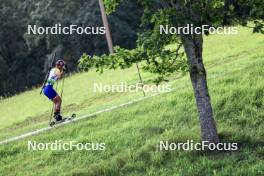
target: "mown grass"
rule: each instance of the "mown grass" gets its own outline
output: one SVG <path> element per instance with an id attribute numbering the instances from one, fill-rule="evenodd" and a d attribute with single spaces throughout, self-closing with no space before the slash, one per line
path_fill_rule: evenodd
<path id="1" fill-rule="evenodd" d="M 173 142 L 184 142 L 191 139 L 197 142 L 200 140 L 200 130 L 193 92 L 188 76 L 176 80 L 170 83 L 175 87 L 173 92 L 160 95 L 132 105 L 109 112 L 36 136 L 20 141 L 0 146 L 0 174 L 5 175 L 112 175 L 201 175 L 264 175 L 264 163 L 263 159 L 264 153 L 264 124 L 263 120 L 264 114 L 264 70 L 264 54 L 263 45 L 264 37 L 260 35 L 252 35 L 249 30 L 241 28 L 239 36 L 233 36 L 231 41 L 228 36 L 211 36 L 205 39 L 205 61 L 208 72 L 208 83 L 212 99 L 213 107 L 220 137 L 222 142 L 237 142 L 240 150 L 233 152 L 208 152 L 186 151 L 158 151 L 157 146 L 160 140 L 167 140 Z M 49 142 L 57 140 L 87 142 L 106 142 L 106 151 L 27 151 L 27 140 L 42 142 Z M 94 95 L 93 99 L 103 106 L 111 99 L 113 103 L 118 103 L 119 98 L 130 99 L 134 96 L 124 97 L 117 93 L 114 98 L 110 95 Z M 75 108 L 83 113 L 87 113 L 90 103 L 85 104 L 88 99 L 76 96 L 76 102 L 84 102 L 84 106 Z M 92 79 L 85 73 L 71 78 L 70 84 L 74 82 L 78 76 L 86 84 L 85 79 Z M 136 73 L 132 74 L 128 73 L 127 79 L 136 77 Z M 106 74 L 102 79 L 111 80 Z M 74 86 L 70 85 L 72 92 L 74 92 Z M 76 93 L 86 95 L 83 91 Z M 79 88 L 84 91 L 85 87 Z"/>

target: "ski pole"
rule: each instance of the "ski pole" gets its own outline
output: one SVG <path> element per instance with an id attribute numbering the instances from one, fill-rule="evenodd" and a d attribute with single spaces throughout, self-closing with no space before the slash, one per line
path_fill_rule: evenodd
<path id="1" fill-rule="evenodd" d="M 61 100 L 63 95 L 64 89 L 64 82 L 65 78 L 63 76 L 62 85 L 61 96 Z"/>
<path id="2" fill-rule="evenodd" d="M 62 86 L 61 95 L 60 96 L 62 101 L 62 99 L 64 90 L 64 86 L 65 78 L 63 75 L 62 82 Z M 66 64 L 65 67 L 64 71 L 68 71 L 68 68 Z M 61 106 L 62 108 L 62 104 L 61 102 Z"/>
<path id="3" fill-rule="evenodd" d="M 51 123 L 54 112 L 55 104 L 53 104 L 52 107 L 51 116 L 50 114 L 49 125 Z"/>
<path id="4" fill-rule="evenodd" d="M 65 80 L 64 76 L 62 80 L 62 84 L 61 97 L 60 95 L 61 99 L 62 100 L 64 88 L 64 78 Z M 62 108 L 62 101 L 61 103 L 61 110 Z"/>
<path id="5" fill-rule="evenodd" d="M 53 104 L 52 107 L 52 109 L 50 117 L 49 123 L 51 123 L 54 111 L 55 107 L 55 104 Z M 57 91 L 58 86 L 58 82 L 57 81 L 55 90 Z"/>

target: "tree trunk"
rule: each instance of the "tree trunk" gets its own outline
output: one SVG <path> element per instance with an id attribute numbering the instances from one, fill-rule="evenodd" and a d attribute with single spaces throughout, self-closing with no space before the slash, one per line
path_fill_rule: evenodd
<path id="1" fill-rule="evenodd" d="M 202 141 L 207 141 L 211 143 L 218 143 L 219 139 L 215 123 L 213 116 L 213 112 L 209 93 L 207 85 L 206 72 L 203 62 L 202 52 L 203 50 L 203 36 L 195 34 L 191 36 L 189 35 L 182 35 L 181 38 L 188 61 L 190 68 L 190 76 L 196 100 L 197 108 L 198 108 L 200 124 L 201 128 Z"/>

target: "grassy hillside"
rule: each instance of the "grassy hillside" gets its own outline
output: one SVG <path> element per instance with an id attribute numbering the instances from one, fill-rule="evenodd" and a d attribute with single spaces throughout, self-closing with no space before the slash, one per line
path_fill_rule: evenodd
<path id="1" fill-rule="evenodd" d="M 198 117 L 189 76 L 182 77 L 171 81 L 175 91 L 161 95 L 156 96 L 138 103 L 106 113 L 20 141 L 0 146 L 0 173 L 4 175 L 127 175 L 258 175 L 264 175 L 264 137 L 264 124 L 263 120 L 264 114 L 264 35 L 252 34 L 249 29 L 240 28 L 238 36 L 211 36 L 205 38 L 204 55 L 205 62 L 208 73 L 208 82 L 219 133 L 223 142 L 239 142 L 239 150 L 235 152 L 225 152 L 211 153 L 192 151 L 157 151 L 157 144 L 162 140 L 167 140 L 173 142 L 184 142 L 189 139 L 199 142 L 200 136 Z M 120 81 L 137 82 L 136 70 L 132 68 L 128 71 L 109 71 L 102 75 L 98 75 L 92 72 L 75 75 L 66 80 L 64 106 L 64 113 L 68 114 L 73 111 L 81 115 L 134 99 L 143 95 L 141 93 L 131 94 L 96 94 L 92 92 L 92 83 L 101 81 L 107 83 L 119 83 Z M 0 110 L 0 124 L 1 138 L 17 134 L 46 125 L 49 115 L 50 103 L 43 97 L 38 97 L 38 90 L 33 90 L 17 96 L 1 101 Z M 69 141 L 73 140 L 81 142 L 106 142 L 106 151 L 27 151 L 27 140 L 35 140 L 39 142 L 48 142 L 58 140 Z M 148 79 L 151 75 L 145 73 L 144 78 Z"/>

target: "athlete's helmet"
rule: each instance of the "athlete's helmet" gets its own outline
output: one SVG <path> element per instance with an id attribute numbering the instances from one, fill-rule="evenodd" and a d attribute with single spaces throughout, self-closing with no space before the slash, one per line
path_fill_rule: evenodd
<path id="1" fill-rule="evenodd" d="M 56 66 L 59 66 L 64 67 L 66 64 L 66 62 L 62 60 L 58 60 L 56 63 Z"/>

